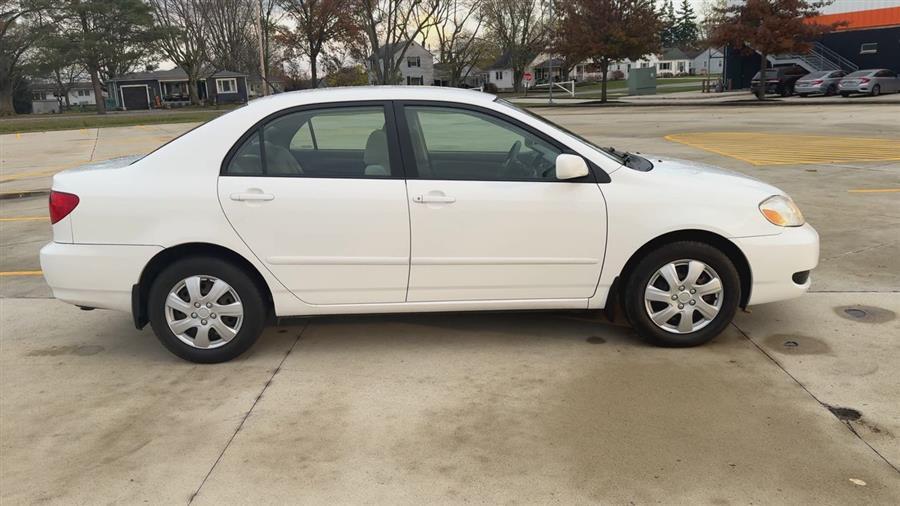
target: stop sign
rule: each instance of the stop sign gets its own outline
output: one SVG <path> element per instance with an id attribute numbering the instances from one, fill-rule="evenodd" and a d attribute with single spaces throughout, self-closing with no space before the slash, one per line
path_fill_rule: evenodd
<path id="1" fill-rule="evenodd" d="M 525 72 L 523 75 L 523 79 L 527 81 L 531 81 L 533 78 L 533 74 L 530 72 Z"/>

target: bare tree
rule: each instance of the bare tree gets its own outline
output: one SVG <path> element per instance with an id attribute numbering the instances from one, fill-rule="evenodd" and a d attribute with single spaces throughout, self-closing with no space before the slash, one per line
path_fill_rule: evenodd
<path id="1" fill-rule="evenodd" d="M 201 5 L 199 0 L 150 0 L 150 4 L 156 24 L 162 31 L 158 44 L 165 55 L 185 72 L 188 78 L 188 89 L 191 104 L 198 105 L 200 101 L 197 84 L 206 61 L 208 57 L 206 43 L 207 33 L 206 24 L 203 19 Z"/>
<path id="2" fill-rule="evenodd" d="M 448 67 L 450 86 L 459 86 L 467 79 L 477 61 L 479 61 L 486 51 L 486 44 L 480 44 L 478 39 L 479 31 L 482 25 L 482 20 L 477 15 L 478 9 L 476 0 L 467 0 L 460 3 L 454 2 L 448 3 L 439 16 L 436 28 L 436 36 L 438 40 L 439 61 Z"/>
<path id="3" fill-rule="evenodd" d="M 252 72 L 258 67 L 257 44 L 253 41 L 255 20 L 254 6 L 251 2 L 259 0 L 198 0 L 201 4 L 207 29 L 207 41 L 211 65 L 217 70 L 231 70 Z"/>
<path id="4" fill-rule="evenodd" d="M 526 68 L 537 55 L 546 48 L 549 26 L 546 9 L 549 4 L 543 0 L 484 0 L 480 9 L 480 16 L 483 20 L 489 36 L 494 38 L 504 51 L 508 53 L 513 72 L 515 91 L 520 91 L 522 78 Z"/>
<path id="5" fill-rule="evenodd" d="M 319 82 L 318 73 L 318 63 L 324 49 L 329 42 L 344 39 L 355 30 L 351 14 L 352 6 L 351 0 L 281 0 L 281 4 L 296 27 L 292 29 L 284 27 L 279 35 L 286 45 L 299 48 L 299 52 L 308 58 L 311 87 L 316 88 Z"/>
<path id="6" fill-rule="evenodd" d="M 370 67 L 378 84 L 394 84 L 398 82 L 400 66 L 410 45 L 429 28 L 435 25 L 437 15 L 447 0 L 357 0 L 357 22 L 361 31 L 365 36 L 365 45 L 369 53 Z"/>

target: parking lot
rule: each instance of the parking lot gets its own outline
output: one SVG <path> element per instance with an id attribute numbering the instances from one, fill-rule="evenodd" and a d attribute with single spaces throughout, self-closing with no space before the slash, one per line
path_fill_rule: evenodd
<path id="1" fill-rule="evenodd" d="M 535 111 L 607 147 L 709 163 L 757 177 L 788 191 L 821 235 L 821 257 L 809 294 L 792 301 L 752 307 L 711 344 L 695 349 L 657 349 L 642 343 L 621 320 L 610 324 L 603 313 L 567 312 L 352 316 L 289 320 L 267 330 L 256 346 L 238 360 L 212 367 L 186 363 L 167 353 L 148 329 L 135 330 L 130 315 L 98 310 L 87 312 L 53 300 L 40 275 L 37 252 L 49 239 L 45 191 L 54 172 L 89 161 L 146 152 L 194 125 L 181 124 L 0 135 L 0 355 L 0 501 L 4 503 L 392 503 L 738 503 L 900 504 L 900 254 L 900 105 L 837 105 L 758 106 L 580 107 L 539 108 Z"/>

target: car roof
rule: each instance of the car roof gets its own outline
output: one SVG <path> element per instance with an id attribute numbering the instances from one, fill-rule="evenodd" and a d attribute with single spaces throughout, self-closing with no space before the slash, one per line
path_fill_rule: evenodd
<path id="1" fill-rule="evenodd" d="M 429 100 L 473 104 L 483 104 L 492 102 L 496 99 L 495 95 L 474 90 L 457 88 L 425 86 L 353 86 L 345 87 L 325 88 L 287 92 L 256 99 L 248 103 L 247 108 L 261 107 L 268 108 L 287 107 L 321 103 L 349 101 L 384 100 Z"/>

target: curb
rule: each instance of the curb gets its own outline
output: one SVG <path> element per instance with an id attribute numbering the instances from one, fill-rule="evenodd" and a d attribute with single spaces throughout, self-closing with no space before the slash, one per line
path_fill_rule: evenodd
<path id="1" fill-rule="evenodd" d="M 48 196 L 51 190 L 47 189 L 45 190 L 27 190 L 8 192 L 4 192 L 0 193 L 0 200 L 7 200 L 27 198 L 37 197 L 44 196 Z"/>

